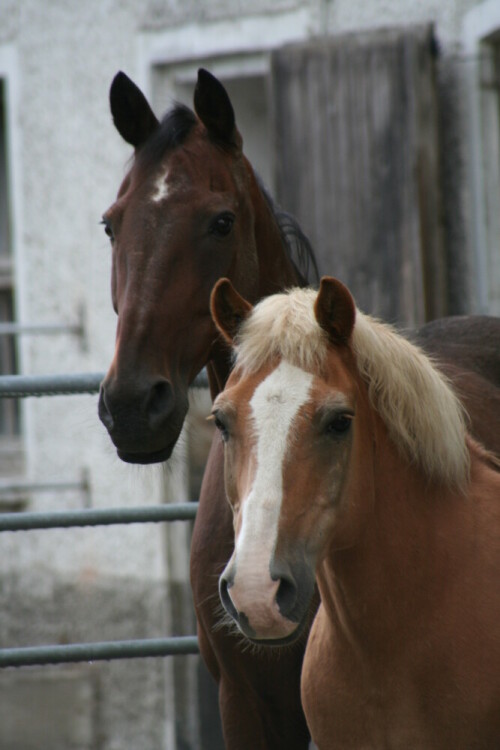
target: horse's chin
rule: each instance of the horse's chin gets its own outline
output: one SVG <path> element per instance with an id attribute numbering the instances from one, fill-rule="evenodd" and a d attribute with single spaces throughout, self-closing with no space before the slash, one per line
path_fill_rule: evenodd
<path id="1" fill-rule="evenodd" d="M 301 639 L 301 637 L 306 629 L 308 629 L 310 622 L 311 621 L 308 612 L 297 626 L 293 632 L 281 638 L 257 638 L 253 636 L 251 637 L 241 631 L 247 640 L 256 646 L 262 647 L 266 649 L 271 648 L 283 648 L 294 644 Z"/>
<path id="2" fill-rule="evenodd" d="M 273 648 L 283 648 L 291 645 L 298 641 L 302 632 L 302 628 L 297 628 L 294 632 L 284 638 L 260 639 L 245 637 L 253 644 L 266 649 Z"/>
<path id="3" fill-rule="evenodd" d="M 117 448 L 117 456 L 123 461 L 127 463 L 134 464 L 147 465 L 157 463 L 161 463 L 167 461 L 171 456 L 177 440 L 174 440 L 173 442 L 162 449 L 156 451 L 146 452 L 138 452 L 124 451 Z"/>

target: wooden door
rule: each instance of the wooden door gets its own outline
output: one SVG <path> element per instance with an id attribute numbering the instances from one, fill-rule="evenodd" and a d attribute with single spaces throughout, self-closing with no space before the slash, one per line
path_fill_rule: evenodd
<path id="1" fill-rule="evenodd" d="M 446 313 L 446 281 L 441 230 L 436 99 L 434 75 L 434 46 L 431 26 L 340 35 L 287 46 L 273 53 L 271 78 L 276 158 L 276 184 L 279 203 L 296 215 L 318 253 L 321 272 L 337 276 L 351 288 L 361 309 L 391 321 L 412 326 Z"/>

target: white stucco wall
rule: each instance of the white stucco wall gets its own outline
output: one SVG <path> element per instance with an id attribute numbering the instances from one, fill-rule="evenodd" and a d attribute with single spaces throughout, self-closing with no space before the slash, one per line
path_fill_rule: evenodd
<path id="1" fill-rule="evenodd" d="M 107 100 L 110 81 L 120 67 L 134 75 L 137 68 L 136 37 L 144 7 L 134 2 L 16 2 L 0 4 L 0 65 L 3 58 L 9 101 L 18 104 L 11 116 L 12 172 L 18 317 L 23 322 L 75 322 L 80 305 L 85 307 L 86 349 L 74 336 L 24 337 L 21 343 L 21 368 L 27 374 L 105 371 L 112 357 L 115 326 L 109 291 L 110 247 L 98 220 L 115 195 L 131 153 L 112 126 Z M 159 637 L 172 632 L 167 603 L 167 571 L 164 525 L 134 525 L 96 529 L 5 534 L 0 537 L 1 585 L 0 646 Z M 0 747 L 53 747 L 151 748 L 175 748 L 170 660 L 145 661 L 40 670 L 40 697 L 26 705 L 30 717 L 20 734 L 0 720 Z M 87 471 L 91 492 L 32 493 L 28 510 L 82 507 L 88 499 L 93 507 L 152 504 L 163 500 L 162 469 L 139 469 L 120 463 L 97 416 L 95 395 L 61 398 L 30 399 L 23 405 L 26 478 L 31 481 L 78 480 Z M 2 705 L 9 716 L 34 690 L 34 673 L 0 674 Z M 68 739 L 59 712 L 79 715 L 85 729 Z M 49 686 L 74 677 L 74 701 L 65 690 L 53 691 Z M 35 738 L 25 736 L 29 725 Z"/>
<path id="2" fill-rule="evenodd" d="M 135 40 L 140 19 L 134 3 L 18 2 L 0 6 L 0 32 L 17 52 L 18 113 L 16 117 L 19 163 L 15 164 L 19 177 L 14 202 L 18 199 L 23 209 L 18 215 L 16 265 L 19 318 L 26 322 L 75 322 L 82 306 L 87 334 L 84 347 L 75 335 L 23 337 L 21 347 L 22 372 L 33 374 L 104 371 L 112 357 L 115 323 L 109 295 L 110 248 L 98 220 L 113 199 L 131 152 L 112 127 L 107 101 L 109 85 L 118 67 L 134 72 L 136 65 Z M 28 477 L 33 480 L 78 479 L 88 469 L 93 506 L 151 503 L 159 500 L 158 470 L 127 467 L 117 459 L 106 432 L 96 417 L 96 397 L 80 397 L 28 400 L 24 405 L 24 431 Z M 114 575 L 164 577 L 161 527 L 143 526 L 108 532 L 106 545 L 98 545 L 89 539 L 100 532 L 92 532 L 70 549 L 60 550 L 45 562 L 71 577 L 92 567 Z M 78 507 L 85 499 L 80 492 L 72 496 L 36 493 L 32 495 L 31 508 Z M 121 542 L 135 554 L 120 555 Z M 30 556 L 37 558 L 33 543 Z"/>

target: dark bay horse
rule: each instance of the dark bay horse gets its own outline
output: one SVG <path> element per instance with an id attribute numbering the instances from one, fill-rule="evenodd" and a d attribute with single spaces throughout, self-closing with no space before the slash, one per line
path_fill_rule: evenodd
<path id="1" fill-rule="evenodd" d="M 293 249 L 304 272 L 315 263 L 308 244 L 291 217 L 274 209 L 242 152 L 242 139 L 236 128 L 232 106 L 222 85 L 206 71 L 200 71 L 194 100 L 196 115 L 182 105 L 172 109 L 159 124 L 140 90 L 123 74 L 116 75 L 110 91 L 111 111 L 118 131 L 135 149 L 135 159 L 110 209 L 104 214 L 103 223 L 112 245 L 112 300 L 118 319 L 115 355 L 100 393 L 99 413 L 123 461 L 146 464 L 168 459 L 179 436 L 188 407 L 188 389 L 198 372 L 206 365 L 213 398 L 222 389 L 230 370 L 230 354 L 210 318 L 209 300 L 212 287 L 221 276 L 229 276 L 240 291 L 253 301 L 305 280 L 292 259 Z M 240 639 L 215 628 L 220 620 L 217 579 L 232 551 L 232 515 L 224 497 L 221 450 L 217 439 L 208 460 L 192 542 L 191 577 L 201 653 L 219 685 L 219 702 L 226 748 L 238 750 L 281 747 L 307 749 L 309 736 L 300 702 L 299 681 L 304 645 L 300 645 L 284 656 L 256 655 L 241 647 Z"/>
<path id="2" fill-rule="evenodd" d="M 231 354 L 210 318 L 209 295 L 216 280 L 225 275 L 250 302 L 303 282 L 305 267 L 292 261 L 293 248 L 314 266 L 306 242 L 292 218 L 272 207 L 243 152 L 232 106 L 222 85 L 206 71 L 200 70 L 195 95 L 195 114 L 181 105 L 174 108 L 159 122 L 139 89 L 121 72 L 114 79 L 110 93 L 111 112 L 120 135 L 134 147 L 134 158 L 113 205 L 104 213 L 103 223 L 112 245 L 112 302 L 118 317 L 115 354 L 100 393 L 99 412 L 122 460 L 145 464 L 168 459 L 178 438 L 186 414 L 188 387 L 206 364 L 213 398 L 222 388 L 230 372 Z M 192 541 L 191 580 L 202 656 L 219 684 L 220 710 L 227 749 L 306 750 L 309 736 L 300 702 L 299 682 L 304 646 L 300 641 L 285 651 L 252 653 L 232 634 L 220 626 L 218 578 L 233 550 L 232 515 L 224 494 L 222 444 L 216 439 L 209 454 Z M 493 406 L 483 415 L 485 388 L 491 388 L 491 401 L 500 415 L 500 395 L 485 362 L 473 355 L 473 366 L 456 370 L 479 438 L 490 426 Z M 448 337 L 441 331 L 428 342 L 456 342 L 460 351 L 452 353 L 453 367 L 485 336 L 484 325 L 471 318 L 472 331 L 463 348 L 460 344 L 464 326 Z M 493 371 L 500 358 L 497 346 L 488 361 Z M 500 337 L 500 325 L 492 334 Z"/>
<path id="3" fill-rule="evenodd" d="M 319 750 L 381 748 L 400 750 L 491 750 L 499 745 L 500 729 L 500 461 L 468 436 L 463 408 L 452 387 L 426 356 L 391 328 L 357 311 L 348 289 L 335 279 L 324 277 L 318 291 L 299 289 L 266 298 L 253 309 L 225 279 L 217 282 L 212 299 L 213 318 L 228 341 L 236 342 L 236 360 L 225 389 L 214 402 L 213 413 L 225 447 L 226 493 L 234 512 L 235 549 L 220 579 L 221 602 L 242 633 L 254 643 L 289 643 L 308 625 L 315 580 L 322 599 L 308 636 L 301 681 L 302 702 L 312 737 Z"/>

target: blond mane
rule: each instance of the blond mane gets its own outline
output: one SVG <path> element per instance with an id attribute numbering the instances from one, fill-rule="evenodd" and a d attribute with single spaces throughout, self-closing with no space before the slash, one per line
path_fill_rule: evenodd
<path id="1" fill-rule="evenodd" d="M 278 357 L 282 358 L 294 365 L 308 371 L 314 372 L 323 367 L 327 355 L 328 339 L 326 334 L 319 326 L 314 315 L 313 305 L 317 293 L 310 289 L 295 288 L 285 292 L 266 297 L 254 307 L 250 316 L 246 319 L 241 327 L 236 344 L 236 365 L 242 370 L 249 373 L 257 371 L 267 362 Z"/>
<path id="2" fill-rule="evenodd" d="M 360 375 L 367 384 L 370 401 L 382 418 L 395 445 L 411 462 L 419 464 L 427 476 L 450 485 L 463 485 L 469 473 L 469 454 L 466 442 L 466 427 L 464 410 L 447 380 L 424 353 L 389 326 L 356 310 L 356 318 L 351 343 Z M 321 372 L 325 366 L 329 343 L 327 334 L 317 323 L 314 313 L 314 303 L 318 292 L 310 289 L 294 289 L 289 292 L 275 295 L 262 300 L 242 326 L 236 344 L 236 366 L 243 374 L 258 371 L 267 361 L 280 357 L 294 365 L 311 372 Z"/>

